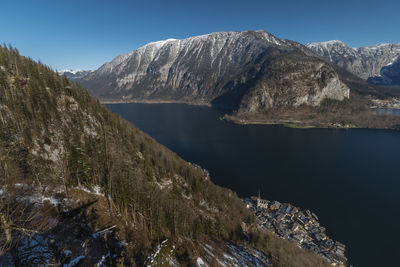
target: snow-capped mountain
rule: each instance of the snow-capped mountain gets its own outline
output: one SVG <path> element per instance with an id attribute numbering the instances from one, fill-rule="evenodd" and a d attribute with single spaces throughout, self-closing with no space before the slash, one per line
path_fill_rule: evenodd
<path id="1" fill-rule="evenodd" d="M 295 106 L 303 104 L 318 105 L 324 98 L 343 99 L 349 96 L 349 88 L 341 82 L 333 67 L 319 58 L 314 56 L 306 47 L 294 42 L 280 39 L 265 31 L 247 31 L 243 32 L 219 32 L 180 40 L 172 39 L 150 43 L 127 54 L 118 56 L 111 62 L 105 64 L 95 71 L 81 79 L 80 83 L 95 95 L 103 99 L 116 100 L 165 100 L 183 101 L 193 103 L 211 104 L 229 109 L 240 107 L 254 112 L 281 106 Z"/>
<path id="2" fill-rule="evenodd" d="M 400 74 L 400 68 L 397 66 L 400 59 L 400 44 L 381 44 L 372 46 L 356 48 L 352 48 L 340 41 L 335 40 L 331 41 L 318 43 L 313 43 L 306 45 L 312 51 L 322 57 L 363 79 L 367 80 L 371 83 L 380 84 L 399 84 Z"/>
<path id="3" fill-rule="evenodd" d="M 92 72 L 91 70 L 77 70 L 67 69 L 65 70 L 61 70 L 56 72 L 60 75 L 65 76 L 69 79 L 75 81 L 81 79 L 87 75 L 88 74 Z"/>

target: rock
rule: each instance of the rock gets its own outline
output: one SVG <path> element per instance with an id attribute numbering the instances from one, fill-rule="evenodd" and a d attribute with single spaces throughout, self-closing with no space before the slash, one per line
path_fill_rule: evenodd
<path id="1" fill-rule="evenodd" d="M 96 96 L 104 100 L 132 101 L 178 101 L 199 104 L 210 104 L 215 107 L 231 110 L 235 110 L 241 107 L 253 111 L 267 110 L 272 107 L 283 106 L 295 107 L 303 104 L 317 106 L 323 99 L 328 98 L 342 100 L 349 96 L 349 88 L 341 82 L 333 67 L 321 59 L 315 56 L 305 47 L 295 42 L 279 39 L 264 31 L 246 31 L 244 32 L 221 32 L 179 40 L 172 39 L 148 44 L 129 53 L 118 57 L 83 78 L 79 82 Z"/>
<path id="2" fill-rule="evenodd" d="M 400 44 L 381 44 L 372 46 L 356 48 L 352 48 L 340 41 L 327 41 L 329 42 L 314 43 L 308 44 L 307 47 L 315 53 L 336 65 L 361 78 L 375 84 L 383 84 L 387 85 L 392 84 L 400 84 Z"/>

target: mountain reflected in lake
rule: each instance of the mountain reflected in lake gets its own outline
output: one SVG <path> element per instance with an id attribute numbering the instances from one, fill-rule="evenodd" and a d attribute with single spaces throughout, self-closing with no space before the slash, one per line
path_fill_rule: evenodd
<path id="1" fill-rule="evenodd" d="M 398 230 L 400 203 L 400 133 L 395 131 L 352 129 L 294 129 L 276 125 L 236 125 L 220 120 L 222 114 L 210 108 L 180 104 L 115 104 L 107 106 L 122 116 L 188 161 L 196 163 L 209 170 L 213 181 L 217 184 L 230 188 L 243 197 L 254 195 L 260 190 L 263 198 L 291 203 L 297 206 L 309 209 L 319 216 L 321 224 L 326 226 L 331 237 L 347 245 L 347 256 L 353 266 L 394 266 L 398 263 L 397 254 L 398 241 L 400 237 Z"/>

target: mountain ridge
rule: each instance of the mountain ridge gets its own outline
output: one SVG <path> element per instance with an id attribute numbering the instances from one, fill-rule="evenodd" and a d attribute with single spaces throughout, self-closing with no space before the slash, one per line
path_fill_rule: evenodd
<path id="1" fill-rule="evenodd" d="M 346 85 L 342 83 L 332 67 L 324 61 L 315 56 L 307 49 L 298 43 L 287 40 L 282 40 L 263 30 L 257 31 L 231 32 L 218 32 L 205 35 L 192 37 L 181 40 L 172 39 L 150 43 L 126 54 L 118 56 L 112 61 L 104 64 L 97 70 L 78 81 L 96 96 L 104 100 L 143 100 L 186 101 L 192 103 L 210 104 L 217 107 L 233 110 L 250 106 L 242 102 L 245 96 L 255 90 L 264 96 L 254 101 L 262 103 L 258 108 L 250 108 L 250 110 L 259 109 L 265 111 L 272 108 L 284 106 L 298 106 L 302 104 L 319 105 L 320 101 L 326 98 L 341 100 L 348 98 L 349 90 Z M 286 64 L 289 74 L 273 69 Z M 337 89 L 337 93 L 322 93 L 325 87 L 329 91 Z M 296 73 L 304 72 L 304 77 L 300 78 Z M 280 92 L 280 88 L 286 90 L 285 95 Z M 295 84 L 296 88 L 288 86 L 291 83 Z M 279 80 L 287 80 L 279 85 Z M 285 57 L 287 61 L 281 59 Z"/>
<path id="2" fill-rule="evenodd" d="M 397 65 L 400 60 L 400 44 L 395 44 L 385 43 L 363 47 L 355 48 L 350 47 L 342 41 L 333 40 L 333 41 L 310 43 L 306 45 L 312 51 L 322 57 L 355 75 L 373 84 L 386 85 L 399 85 L 400 69 Z"/>
<path id="3" fill-rule="evenodd" d="M 73 69 L 64 69 L 66 70 L 61 70 L 57 71 L 58 74 L 62 76 L 66 76 L 69 79 L 73 81 L 79 80 L 87 75 L 93 71 L 89 70 Z"/>
<path id="4" fill-rule="evenodd" d="M 179 40 L 173 39 L 150 43 L 126 54 L 118 56 L 112 61 L 104 64 L 97 70 L 77 81 L 95 96 L 104 102 L 185 103 L 195 105 L 205 105 L 222 110 L 226 114 L 224 118 L 236 123 L 273 123 L 284 124 L 291 123 L 305 127 L 357 127 L 398 128 L 397 118 L 383 119 L 367 109 L 372 103 L 365 95 L 379 90 L 371 85 L 365 86 L 364 82 L 315 53 L 305 46 L 297 42 L 278 38 L 263 30 L 247 31 L 218 32 Z M 341 42 L 334 41 L 326 44 L 345 45 Z M 379 93 L 380 96 L 387 93 Z"/>

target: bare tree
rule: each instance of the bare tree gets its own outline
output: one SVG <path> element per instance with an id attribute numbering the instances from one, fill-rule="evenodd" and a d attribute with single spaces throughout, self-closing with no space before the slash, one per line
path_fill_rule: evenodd
<path id="1" fill-rule="evenodd" d="M 52 210 L 31 201 L 31 197 L 33 192 L 31 188 L 17 188 L 13 185 L 1 183 L 0 208 L 0 252 L 9 250 L 19 242 L 23 238 L 32 236 L 49 230 L 52 226 L 49 221 L 49 217 L 52 211 Z"/>

